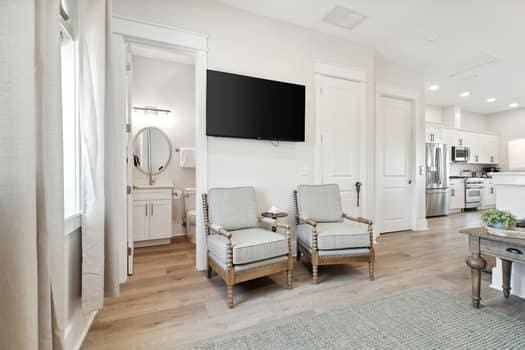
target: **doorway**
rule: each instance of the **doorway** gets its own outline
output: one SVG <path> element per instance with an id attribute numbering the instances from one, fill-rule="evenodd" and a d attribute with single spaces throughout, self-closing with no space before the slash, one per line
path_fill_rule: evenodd
<path id="1" fill-rule="evenodd" d="M 195 171 L 195 198 L 200 198 L 201 194 L 207 190 L 207 140 L 205 134 L 205 95 L 207 60 L 207 36 L 163 25 L 142 22 L 114 15 L 111 48 L 111 66 L 110 73 L 112 88 L 111 108 L 116 126 L 122 132 L 121 137 L 122 143 L 114 143 L 121 153 L 128 156 L 122 158 L 124 163 L 119 184 L 114 185 L 122 189 L 118 199 L 122 228 L 120 238 L 120 262 L 119 275 L 121 284 L 127 280 L 128 272 L 133 272 L 133 254 L 134 250 L 133 227 L 133 178 L 135 162 L 133 154 L 134 131 L 132 118 L 134 111 L 133 107 L 143 108 L 141 112 L 144 119 L 158 117 L 157 124 L 169 123 L 175 120 L 170 108 L 165 108 L 157 103 L 142 102 L 139 106 L 134 104 L 131 88 L 133 77 L 133 51 L 143 58 L 158 59 L 168 61 L 176 57 L 191 61 L 194 70 L 193 74 L 194 122 L 193 130 L 195 141 Z M 195 265 L 198 270 L 206 270 L 206 248 L 201 205 L 195 205 L 195 241 L 196 257 Z M 179 189 L 182 193 L 175 191 L 170 197 L 174 202 L 179 201 L 181 209 L 168 210 L 176 224 L 187 225 L 183 203 L 186 187 L 175 184 L 174 189 Z M 169 140 L 172 158 L 170 162 L 180 162 L 180 148 L 188 148 L 186 144 L 178 144 Z M 154 216 L 167 206 L 150 207 L 157 202 L 149 202 L 148 217 L 153 209 Z M 168 175 L 167 170 L 157 177 Z M 148 206 L 143 205 L 144 216 Z M 174 229 L 175 234 L 180 233 L 181 230 Z M 140 198 L 149 201 L 154 199 Z M 176 228 L 181 226 L 171 225 Z M 176 219 L 181 218 L 182 222 Z"/>

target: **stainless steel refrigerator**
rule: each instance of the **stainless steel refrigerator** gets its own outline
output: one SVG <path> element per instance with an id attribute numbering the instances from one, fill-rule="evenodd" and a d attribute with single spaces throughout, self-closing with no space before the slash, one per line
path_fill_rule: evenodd
<path id="1" fill-rule="evenodd" d="M 449 206 L 448 172 L 448 163 L 446 145 L 444 144 L 426 143 L 426 216 L 429 217 L 447 215 Z"/>

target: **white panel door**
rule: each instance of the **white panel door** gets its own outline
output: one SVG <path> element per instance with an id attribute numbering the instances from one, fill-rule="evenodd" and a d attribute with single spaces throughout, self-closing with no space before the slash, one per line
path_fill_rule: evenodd
<path id="1" fill-rule="evenodd" d="M 322 183 L 334 183 L 340 186 L 343 210 L 350 215 L 362 215 L 362 209 L 365 204 L 366 182 L 364 178 L 364 159 L 366 151 L 366 139 L 363 126 L 364 120 L 364 104 L 365 88 L 364 83 L 329 77 L 321 76 L 320 81 L 319 121 L 321 136 Z M 360 208 L 357 207 L 356 182 L 362 182 L 360 197 Z"/>
<path id="2" fill-rule="evenodd" d="M 384 96 L 380 96 L 378 103 L 378 127 L 376 143 L 378 148 L 378 160 L 377 164 L 378 181 L 381 185 L 379 189 L 382 193 L 377 204 L 381 232 L 391 232 L 412 229 L 412 192 L 413 188 L 411 177 L 412 172 L 413 130 L 412 124 L 413 108 L 413 103 L 406 100 Z"/>
<path id="3" fill-rule="evenodd" d="M 148 239 L 149 231 L 149 201 L 134 200 L 132 205 L 133 209 L 132 223 L 133 225 L 133 239 L 136 241 L 140 241 Z"/>
<path id="4" fill-rule="evenodd" d="M 167 238 L 171 237 L 172 233 L 172 202 L 169 200 L 151 200 L 149 210 L 149 239 Z"/>

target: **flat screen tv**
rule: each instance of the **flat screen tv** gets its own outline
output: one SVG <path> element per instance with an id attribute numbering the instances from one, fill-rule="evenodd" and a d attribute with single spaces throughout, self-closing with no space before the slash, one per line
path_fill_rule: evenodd
<path id="1" fill-rule="evenodd" d="M 302 142 L 305 138 L 305 86 L 216 71 L 208 70 L 207 75 L 206 135 L 211 136 L 258 139 L 265 140 Z"/>

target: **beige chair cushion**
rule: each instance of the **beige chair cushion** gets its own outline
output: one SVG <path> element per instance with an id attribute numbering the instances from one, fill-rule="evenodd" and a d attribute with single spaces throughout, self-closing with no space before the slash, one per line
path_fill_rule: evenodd
<path id="1" fill-rule="evenodd" d="M 334 184 L 327 184 L 325 185 L 302 185 L 298 186 L 297 195 L 298 212 L 301 217 L 307 219 L 312 219 L 318 222 L 339 222 L 343 220 L 342 216 L 343 214 L 339 186 Z"/>
<path id="2" fill-rule="evenodd" d="M 255 189 L 252 187 L 235 187 L 233 188 L 213 188 L 208 191 L 209 223 L 220 226 L 229 231 L 257 227 L 258 223 L 257 218 Z"/>
<path id="3" fill-rule="evenodd" d="M 368 231 L 368 225 L 350 221 L 343 221 L 345 222 L 325 223 L 317 223 L 318 241 L 318 250 L 332 250 L 354 248 L 362 248 L 369 247 L 370 243 Z M 310 247 L 312 246 L 312 226 L 305 224 L 297 225 L 297 237 L 305 246 Z"/>
<path id="4" fill-rule="evenodd" d="M 280 234 L 267 230 L 259 228 L 253 228 L 233 231 L 232 230 L 233 264 L 245 264 L 286 255 L 288 254 L 288 245 L 287 238 Z M 217 234 L 212 234 L 208 236 L 208 251 L 221 262 L 226 264 L 227 238 Z"/>

